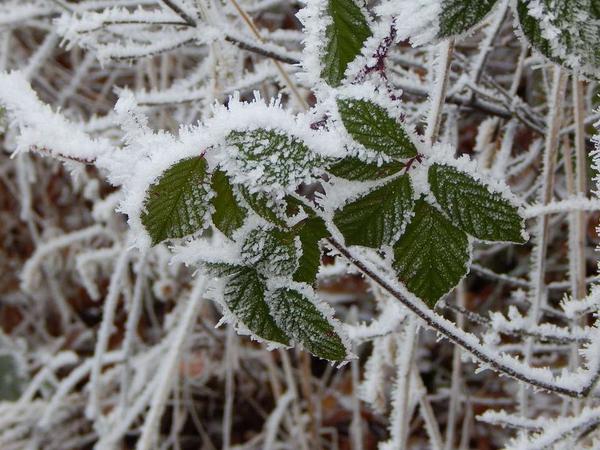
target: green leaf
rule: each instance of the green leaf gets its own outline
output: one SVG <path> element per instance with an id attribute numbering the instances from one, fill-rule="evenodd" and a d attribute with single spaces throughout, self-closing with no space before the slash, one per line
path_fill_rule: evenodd
<path id="1" fill-rule="evenodd" d="M 295 237 L 293 233 L 275 228 L 268 229 L 260 227 L 249 232 L 242 246 L 242 259 L 246 265 L 254 267 L 263 273 L 278 276 L 292 275 L 298 268 L 298 254 L 295 241 Z"/>
<path id="2" fill-rule="evenodd" d="M 398 172 L 404 168 L 404 164 L 396 161 L 379 165 L 372 163 L 365 162 L 355 157 L 348 157 L 328 168 L 328 171 L 334 176 L 348 180 L 357 181 L 365 181 L 381 179 L 392 175 Z"/>
<path id="3" fill-rule="evenodd" d="M 403 128 L 384 108 L 370 101 L 354 99 L 338 99 L 337 104 L 345 128 L 355 141 L 361 144 L 366 148 L 393 158 L 402 159 L 410 158 L 417 155 L 417 149 L 408 135 Z"/>
<path id="4" fill-rule="evenodd" d="M 322 68 L 321 77 L 331 86 L 336 87 L 340 85 L 349 64 L 360 54 L 363 44 L 372 34 L 366 18 L 361 9 L 353 0 L 329 0 L 327 10 L 330 22 L 325 31 L 325 46 L 324 53 L 321 58 Z"/>
<path id="5" fill-rule="evenodd" d="M 231 185 L 226 174 L 221 171 L 217 171 L 212 175 L 211 186 L 216 194 L 210 201 L 214 209 L 212 220 L 215 226 L 228 237 L 231 238 L 234 231 L 241 227 L 246 216 L 245 210 L 239 205 L 235 196 Z"/>
<path id="6" fill-rule="evenodd" d="M 311 301 L 300 292 L 287 288 L 280 288 L 269 294 L 267 300 L 271 313 L 279 327 L 295 341 L 301 344 L 309 351 L 318 357 L 332 361 L 344 360 L 347 356 L 345 347 L 340 337 L 324 315 Z"/>
<path id="7" fill-rule="evenodd" d="M 383 245 L 392 245 L 399 236 L 407 221 L 414 204 L 412 187 L 408 176 L 403 175 L 370 192 L 366 195 L 346 205 L 334 214 L 334 223 L 343 235 L 347 245 L 360 245 L 379 249 Z"/>
<path id="8" fill-rule="evenodd" d="M 195 157 L 178 162 L 165 171 L 158 181 L 150 187 L 147 193 L 145 203 L 145 210 L 141 216 L 142 223 L 151 237 L 153 246 L 166 239 L 180 238 L 195 232 L 203 227 L 206 214 L 208 210 L 208 188 L 205 183 L 207 163 L 202 157 Z"/>
<path id="9" fill-rule="evenodd" d="M 241 323 L 256 335 L 266 340 L 289 345 L 289 339 L 284 332 L 278 327 L 270 313 L 269 307 L 265 300 L 266 281 L 257 271 L 250 267 L 236 266 L 230 266 L 225 273 L 228 277 L 224 284 L 223 294 L 225 303 L 229 309 Z"/>
<path id="10" fill-rule="evenodd" d="M 442 10 L 439 17 L 439 29 L 437 37 L 443 39 L 462 34 L 468 31 L 484 19 L 490 13 L 497 0 L 442 0 Z"/>
<path id="11" fill-rule="evenodd" d="M 312 217 L 305 220 L 295 228 L 301 242 L 302 254 L 299 260 L 298 268 L 293 276 L 294 281 L 312 284 L 315 282 L 318 271 L 321 261 L 321 252 L 319 243 L 322 239 L 326 238 L 329 234 L 323 220 L 317 217 Z"/>
<path id="12" fill-rule="evenodd" d="M 278 187 L 287 188 L 294 188 L 312 174 L 313 170 L 321 164 L 320 157 L 312 152 L 301 140 L 277 130 L 256 129 L 248 131 L 233 131 L 227 136 L 226 140 L 229 145 L 237 148 L 237 152 L 231 155 L 232 159 L 236 160 L 239 168 L 249 182 L 256 186 L 267 188 L 271 190 Z"/>
<path id="13" fill-rule="evenodd" d="M 489 241 L 502 241 L 520 243 L 526 242 L 523 237 L 525 224 L 516 207 L 506 198 L 502 194 L 491 192 L 488 187 L 467 174 L 447 165 L 434 164 L 429 169 L 428 178 L 431 190 L 440 206 L 454 224 L 467 233 L 479 239 Z"/>
<path id="14" fill-rule="evenodd" d="M 517 13 L 523 33 L 532 46 L 550 60 L 585 76 L 596 78 L 600 78 L 600 47 L 597 40 L 600 35 L 600 0 L 541 0 L 537 3 L 535 17 L 530 16 L 528 3 L 521 0 L 517 4 Z M 550 41 L 544 31 L 548 31 L 553 36 Z M 539 19 L 538 15 L 543 16 L 544 20 Z"/>
<path id="15" fill-rule="evenodd" d="M 286 223 L 277 212 L 279 208 L 275 201 L 266 194 L 262 193 L 251 193 L 245 187 L 241 186 L 240 191 L 244 199 L 248 204 L 249 207 L 258 215 L 268 222 L 283 228 L 286 227 Z"/>
<path id="16" fill-rule="evenodd" d="M 407 289 L 425 301 L 430 307 L 434 306 L 438 299 L 451 290 L 461 279 L 467 273 L 470 256 L 470 246 L 467 235 L 461 230 L 455 227 L 443 214 L 423 200 L 418 200 L 415 206 L 415 215 L 407 227 L 405 233 L 395 245 L 394 250 L 395 260 L 393 266 L 400 281 L 406 285 Z"/>
<path id="17" fill-rule="evenodd" d="M 550 42 L 542 36 L 542 30 L 537 20 L 528 14 L 528 5 L 520 0 L 517 4 L 517 11 L 520 27 L 531 46 L 543 55 L 551 59 L 555 59 L 552 56 L 552 51 Z M 556 62 L 560 63 L 562 62 L 554 60 Z"/>
<path id="18" fill-rule="evenodd" d="M 208 263 L 204 263 L 203 267 L 207 274 L 217 278 L 221 278 L 229 276 L 235 273 L 239 270 L 240 266 L 234 265 L 224 262 L 212 262 Z"/>
<path id="19" fill-rule="evenodd" d="M 6 354 L 0 354 L 0 401 L 14 401 L 18 400 L 22 392 L 23 382 L 16 357 L 12 354 Z"/>

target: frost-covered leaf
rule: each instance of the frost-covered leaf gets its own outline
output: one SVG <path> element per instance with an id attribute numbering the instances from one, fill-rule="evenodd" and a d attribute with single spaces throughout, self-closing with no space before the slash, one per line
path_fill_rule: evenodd
<path id="1" fill-rule="evenodd" d="M 468 31 L 484 19 L 490 13 L 497 0 L 441 0 L 441 10 L 439 18 L 439 29 L 437 37 L 442 39 L 462 34 Z"/>
<path id="2" fill-rule="evenodd" d="M 286 226 L 285 222 L 278 213 L 278 206 L 275 201 L 268 196 L 268 194 L 262 193 L 251 193 L 245 187 L 241 186 L 240 191 L 244 199 L 248 204 L 249 207 L 259 216 L 268 222 L 269 222 L 280 227 L 284 227 Z"/>
<path id="3" fill-rule="evenodd" d="M 596 0 L 538 0 L 526 2 L 520 0 L 517 4 L 517 13 L 523 33 L 532 46 L 549 59 L 585 76 L 600 78 L 600 48 L 598 41 L 600 34 L 600 2 Z"/>
<path id="4" fill-rule="evenodd" d="M 15 356 L 12 354 L 3 353 L 5 354 L 0 354 L 0 401 L 15 401 L 20 397 L 22 390 L 22 381 L 18 362 Z"/>
<path id="5" fill-rule="evenodd" d="M 380 165 L 372 163 L 365 162 L 355 157 L 350 157 L 342 160 L 329 167 L 328 171 L 333 175 L 340 178 L 356 181 L 364 181 L 375 180 L 393 175 L 404 168 L 404 164 L 398 161 L 394 161 Z"/>
<path id="6" fill-rule="evenodd" d="M 277 276 L 292 275 L 298 268 L 298 251 L 296 245 L 296 240 L 293 233 L 275 228 L 266 228 L 261 227 L 251 230 L 246 237 L 242 247 L 242 257 L 245 264 L 254 267 L 263 273 Z"/>
<path id="7" fill-rule="evenodd" d="M 299 259 L 299 263 L 298 268 L 293 276 L 294 281 L 314 284 L 316 277 L 320 264 L 321 259 L 320 240 L 328 236 L 329 234 L 323 220 L 317 217 L 309 217 L 295 227 L 297 235 L 300 239 L 302 253 Z"/>
<path id="8" fill-rule="evenodd" d="M 239 204 L 234 194 L 233 189 L 226 174 L 221 171 L 217 171 L 212 175 L 211 186 L 216 195 L 211 200 L 214 210 L 212 217 L 213 222 L 216 227 L 227 236 L 231 238 L 234 231 L 241 227 L 246 216 L 246 212 Z"/>
<path id="9" fill-rule="evenodd" d="M 284 332 L 275 323 L 265 299 L 266 286 L 264 277 L 251 267 L 237 266 L 221 266 L 220 271 L 220 276 L 226 276 L 223 293 L 225 302 L 228 308 L 236 317 L 239 321 L 253 333 L 263 339 L 289 345 L 289 339 Z"/>
<path id="10" fill-rule="evenodd" d="M 329 84 L 335 87 L 339 86 L 344 77 L 345 72 L 349 64 L 359 55 L 364 43 L 372 34 L 364 13 L 358 5 L 352 0 L 328 0 L 327 13 L 331 21 L 328 25 L 325 32 L 325 49 L 321 57 L 322 67 L 321 77 Z"/>
<path id="11" fill-rule="evenodd" d="M 468 264 L 470 257 L 470 245 L 467 235 L 461 230 L 455 227 L 443 214 L 423 200 L 418 200 L 415 206 L 415 213 L 404 234 L 394 246 L 394 268 L 400 281 L 404 283 L 409 290 L 424 300 L 430 307 L 434 306 L 437 300 L 453 288 L 468 271 Z"/>
<path id="12" fill-rule="evenodd" d="M 153 245 L 170 238 L 180 238 L 193 233 L 201 229 L 208 209 L 208 187 L 206 181 L 206 162 L 201 156 L 180 161 L 166 170 L 159 180 L 150 187 L 146 195 L 145 210 L 141 216 L 142 223 L 151 237 Z"/>
<path id="13" fill-rule="evenodd" d="M 553 59 L 551 44 L 547 39 L 543 37 L 539 21 L 528 14 L 528 7 L 525 2 L 519 1 L 517 4 L 517 13 L 520 27 L 531 46 L 548 58 Z M 562 61 L 555 61 L 560 64 Z"/>
<path id="14" fill-rule="evenodd" d="M 375 248 L 393 244 L 409 219 L 409 215 L 414 205 L 413 192 L 408 175 L 403 175 L 391 181 L 346 205 L 334 214 L 334 223 L 344 236 L 347 245 L 360 245 Z"/>
<path id="15" fill-rule="evenodd" d="M 490 14 L 498 0 L 394 0 L 392 1 L 384 1 L 378 9 L 379 13 L 389 14 L 396 17 L 395 23 L 399 39 L 403 40 L 409 38 L 411 43 L 416 46 L 427 44 L 444 39 L 459 37 L 469 32 L 480 23 Z"/>
<path id="16" fill-rule="evenodd" d="M 211 276 L 219 278 L 223 278 L 231 275 L 239 271 L 241 266 L 233 265 L 229 263 L 221 262 L 210 262 L 208 263 L 204 263 L 203 267 L 207 274 Z"/>
<path id="17" fill-rule="evenodd" d="M 344 360 L 347 355 L 345 346 L 326 316 L 318 309 L 314 303 L 303 294 L 293 289 L 285 288 L 280 288 L 269 294 L 267 300 L 271 313 L 277 324 L 290 338 L 299 343 L 306 349 L 318 357 L 332 361 Z"/>
<path id="18" fill-rule="evenodd" d="M 274 189 L 278 187 L 287 188 L 294 188 L 301 182 L 305 180 L 320 163 L 318 156 L 312 152 L 300 139 L 276 130 L 257 129 L 248 131 L 232 131 L 226 139 L 228 144 L 237 148 L 237 152 L 230 156 L 237 161 L 236 168 L 241 173 L 234 173 L 242 182 L 267 189 Z"/>
<path id="19" fill-rule="evenodd" d="M 361 144 L 366 148 L 393 158 L 403 159 L 412 157 L 417 155 L 417 150 L 410 138 L 399 123 L 392 117 L 388 113 L 384 108 L 368 100 L 348 99 L 339 99 L 337 103 L 341 118 L 346 129 L 355 141 Z"/>
<path id="20" fill-rule="evenodd" d="M 442 209 L 450 218 L 453 223 L 467 233 L 479 239 L 490 241 L 502 241 L 524 243 L 524 220 L 519 214 L 518 209 L 510 199 L 500 193 L 490 191 L 489 187 L 465 173 L 453 167 L 437 164 L 430 166 L 428 177 L 431 190 Z"/>

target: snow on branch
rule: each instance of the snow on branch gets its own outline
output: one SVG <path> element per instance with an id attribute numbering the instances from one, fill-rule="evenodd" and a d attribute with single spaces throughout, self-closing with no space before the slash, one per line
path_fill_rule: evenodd
<path id="1" fill-rule="evenodd" d="M 41 102 L 23 75 L 17 71 L 10 73 L 0 73 L 0 105 L 6 109 L 10 120 L 19 131 L 16 137 L 16 144 L 15 151 L 37 151 L 41 153 L 47 153 L 55 157 L 85 163 L 94 163 L 101 167 L 116 149 L 104 138 L 92 138 L 82 131 L 78 125 L 70 121 L 61 114 L 53 111 L 50 106 Z"/>
<path id="2" fill-rule="evenodd" d="M 572 437 L 577 438 L 582 435 L 593 430 L 600 422 L 600 408 L 584 408 L 579 415 L 571 417 L 562 417 L 558 419 L 543 420 L 543 431 L 535 434 L 531 438 L 525 437 L 517 439 L 510 443 L 506 448 L 509 450 L 544 450 L 550 448 L 561 441 Z"/>
<path id="3" fill-rule="evenodd" d="M 577 211 L 600 211 L 600 199 L 590 199 L 582 197 L 574 197 L 572 198 L 553 202 L 543 205 L 531 205 L 525 208 L 524 215 L 528 218 L 538 217 L 544 215 L 568 212 Z"/>

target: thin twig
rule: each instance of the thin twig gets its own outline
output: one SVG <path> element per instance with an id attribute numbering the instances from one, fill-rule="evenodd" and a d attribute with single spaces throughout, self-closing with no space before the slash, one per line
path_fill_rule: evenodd
<path id="1" fill-rule="evenodd" d="M 556 164 L 559 142 L 559 133 L 563 115 L 562 110 L 566 87 L 568 78 L 566 72 L 558 66 L 554 67 L 554 72 L 551 102 L 548 119 L 549 127 L 547 131 L 545 143 L 542 192 L 541 193 L 541 203 L 545 205 L 551 202 L 554 188 Z M 530 279 L 531 285 L 530 293 L 531 307 L 528 314 L 531 321 L 537 324 L 539 318 L 545 291 L 545 275 L 549 220 L 548 215 L 541 215 L 537 221 L 535 235 L 537 241 L 532 253 L 532 271 Z M 527 416 L 528 394 L 524 386 L 520 386 L 520 411 L 523 416 Z M 530 337 L 526 343 L 524 358 L 526 365 L 532 359 L 533 341 Z"/>
<path id="2" fill-rule="evenodd" d="M 168 396 L 177 377 L 177 368 L 187 336 L 196 319 L 199 309 L 198 307 L 202 299 L 207 282 L 207 278 L 203 274 L 199 274 L 196 280 L 184 310 L 181 315 L 177 326 L 169 337 L 171 341 L 165 359 L 162 363 L 160 372 L 156 376 L 157 383 L 156 389 L 153 393 L 151 407 L 145 419 L 140 438 L 135 450 L 150 450 L 154 443 L 160 419 L 163 414 Z"/>

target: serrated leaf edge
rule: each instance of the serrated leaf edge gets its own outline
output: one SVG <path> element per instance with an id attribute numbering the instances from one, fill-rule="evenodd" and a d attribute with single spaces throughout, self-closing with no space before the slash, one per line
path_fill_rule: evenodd
<path id="1" fill-rule="evenodd" d="M 385 95 L 377 90 L 375 86 L 367 82 L 359 85 L 351 85 L 339 89 L 335 101 L 335 108 L 331 109 L 335 112 L 334 120 L 338 124 L 337 129 L 342 131 L 347 148 L 345 157 L 354 157 L 369 162 L 369 160 L 379 163 L 398 161 L 404 161 L 375 151 L 368 148 L 353 139 L 350 133 L 345 128 L 337 102 L 340 100 L 349 100 L 368 101 L 385 110 L 389 116 L 396 124 L 407 136 L 417 151 L 417 153 L 423 153 L 424 150 L 423 145 L 414 127 L 404 122 L 397 119 L 403 112 L 400 102 L 390 100 L 389 96 Z"/>
<path id="2" fill-rule="evenodd" d="M 438 154 L 430 157 L 424 162 L 423 169 L 427 175 L 430 168 L 435 164 L 448 166 L 469 176 L 482 185 L 486 186 L 491 194 L 499 194 L 514 207 L 524 223 L 526 219 L 524 205 L 505 183 L 491 176 L 488 171 L 480 170 L 476 161 L 472 160 L 466 156 L 455 158 L 444 156 Z M 431 191 L 426 192 L 427 202 L 433 205 L 446 217 L 447 216 Z M 524 225 L 521 235 L 526 243 L 531 238 Z M 488 241 L 494 243 L 500 243 L 505 241 Z M 480 242 L 489 242 L 487 241 L 478 239 Z"/>
<path id="3" fill-rule="evenodd" d="M 549 51 L 551 55 L 547 55 L 535 45 L 530 40 L 523 26 L 518 9 L 520 0 L 515 0 L 513 10 L 514 18 L 514 28 L 517 36 L 520 40 L 528 45 L 535 53 L 550 63 L 559 65 L 568 71 L 576 73 L 581 79 L 588 79 L 592 81 L 598 81 L 600 78 L 600 67 L 595 67 L 589 63 L 582 63 L 580 54 L 576 54 L 577 65 L 571 63 L 573 57 L 572 53 L 565 54 L 561 50 L 560 46 L 556 45 L 556 39 L 549 39 L 544 35 L 545 25 L 553 27 L 560 36 L 562 30 L 552 23 L 544 23 L 550 20 L 544 21 L 532 14 L 528 4 L 524 4 L 527 9 L 527 13 L 531 19 L 536 21 L 540 29 L 542 39 L 548 43 Z M 546 8 L 542 3 L 541 7 Z M 548 14 L 548 18 L 553 14 Z"/>
<path id="4" fill-rule="evenodd" d="M 436 300 L 436 304 L 454 290 L 466 276 L 470 273 L 473 260 L 473 246 L 474 238 L 467 233 L 461 230 L 455 225 L 452 222 L 438 206 L 438 205 L 429 201 L 429 198 L 425 198 L 424 201 L 437 210 L 440 215 L 450 222 L 453 227 L 456 228 L 466 235 L 467 239 L 467 259 L 465 262 L 466 271 L 458 281 L 458 282 L 448 289 L 441 297 Z M 416 298 L 423 302 L 428 308 L 432 309 L 428 304 L 426 300 L 414 293 L 395 275 L 396 282 L 400 284 Z M 413 212 L 413 219 L 414 217 L 414 210 Z M 409 226 L 410 222 L 406 225 Z"/>
<path id="5" fill-rule="evenodd" d="M 288 289 L 293 290 L 299 293 L 309 300 L 315 307 L 318 311 L 322 313 L 339 337 L 346 351 L 346 359 L 340 362 L 339 368 L 352 359 L 358 358 L 352 351 L 352 345 L 344 324 L 335 317 L 335 311 L 329 304 L 318 297 L 313 288 L 305 283 L 295 282 L 286 277 L 274 277 L 267 280 L 267 288 L 266 293 L 270 293 L 280 289 Z M 294 340 L 290 336 L 290 342 L 302 347 L 301 343 Z M 267 300 L 269 295 L 264 296 Z"/>
<path id="6" fill-rule="evenodd" d="M 219 327 L 225 324 L 230 324 L 239 336 L 248 336 L 252 340 L 257 342 L 266 346 L 269 351 L 277 349 L 287 349 L 292 348 L 292 345 L 287 345 L 279 342 L 267 340 L 255 334 L 238 318 L 236 314 L 232 312 L 225 301 L 224 289 L 228 276 L 213 279 L 210 284 L 209 297 L 222 307 L 222 316 L 215 327 Z M 264 294 L 266 299 L 268 289 L 265 289 Z"/>

